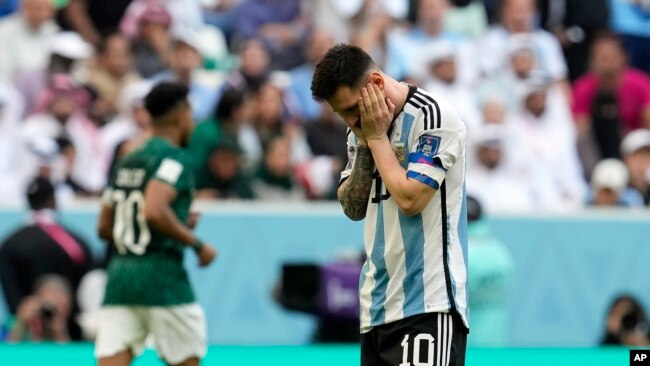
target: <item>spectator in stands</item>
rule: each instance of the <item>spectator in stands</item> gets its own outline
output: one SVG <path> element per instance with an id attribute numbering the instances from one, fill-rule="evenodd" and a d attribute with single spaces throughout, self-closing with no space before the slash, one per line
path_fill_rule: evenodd
<path id="1" fill-rule="evenodd" d="M 139 80 L 140 78 L 133 68 L 133 57 L 131 53 L 131 45 L 129 40 L 118 33 L 114 33 L 102 39 L 97 49 L 97 54 L 93 63 L 87 71 L 85 82 L 94 88 L 98 94 L 98 99 L 105 101 L 107 103 L 108 111 L 111 117 L 116 115 L 118 111 L 118 99 L 120 94 L 125 87 Z"/>
<path id="2" fill-rule="evenodd" d="M 650 346 L 650 323 L 647 315 L 639 301 L 631 295 L 621 295 L 616 298 L 611 305 L 607 315 L 605 334 L 601 342 L 602 345 L 615 345 L 631 347 Z"/>
<path id="3" fill-rule="evenodd" d="M 471 154 L 475 154 L 472 160 L 473 164 L 467 171 L 467 192 L 481 201 L 487 212 L 512 211 L 522 211 L 536 209 L 538 205 L 535 189 L 539 184 L 533 181 L 531 173 L 520 172 L 513 164 L 514 157 L 507 155 L 513 151 L 508 149 L 508 135 L 504 125 L 485 125 L 478 130 L 474 139 L 475 146 L 468 150 Z"/>
<path id="4" fill-rule="evenodd" d="M 628 52 L 630 64 L 634 67 L 644 70 L 645 73 L 650 73 L 650 63 L 647 62 L 650 57 L 650 6 L 648 2 L 644 0 L 610 0 L 610 7 L 612 15 L 611 24 L 612 30 L 622 35 L 624 47 Z"/>
<path id="5" fill-rule="evenodd" d="M 220 139 L 214 146 L 208 159 L 207 170 L 210 175 L 208 183 L 201 186 L 197 185 L 197 198 L 212 199 L 250 199 L 254 198 L 254 192 L 252 191 L 250 179 L 243 171 L 243 166 L 240 158 L 241 154 L 241 149 L 236 141 L 225 139 Z"/>
<path id="6" fill-rule="evenodd" d="M 627 65 L 625 52 L 618 37 L 610 34 L 603 34 L 595 40 L 592 48 L 590 72 L 576 81 L 573 88 L 574 100 L 573 111 L 581 136 L 594 138 L 596 156 L 603 158 L 608 157 L 618 157 L 621 138 L 625 133 L 641 128 L 650 128 L 650 79 L 648 75 Z"/>
<path id="7" fill-rule="evenodd" d="M 367 51 L 379 67 L 387 74 L 397 80 L 404 80 L 409 76 L 409 59 L 404 49 L 399 43 L 402 31 L 397 25 L 396 19 L 405 17 L 402 13 L 406 11 L 406 6 L 403 1 L 384 1 L 365 0 L 358 13 L 349 20 L 351 33 L 349 42 Z"/>
<path id="8" fill-rule="evenodd" d="M 128 37 L 131 38 L 137 34 L 139 20 L 145 12 L 150 11 L 151 7 L 161 7 L 171 16 L 170 33 L 175 36 L 189 32 L 200 32 L 204 27 L 202 12 L 201 0 L 133 0 L 129 5 L 120 23 L 120 31 Z"/>
<path id="9" fill-rule="evenodd" d="M 297 111 L 302 120 L 306 122 L 310 122 L 317 119 L 321 113 L 321 104 L 313 100 L 310 89 L 315 66 L 334 43 L 333 39 L 327 31 L 320 30 L 316 30 L 311 33 L 306 48 L 306 62 L 303 64 L 291 70 L 290 74 L 291 82 L 288 89 L 297 100 Z"/>
<path id="10" fill-rule="evenodd" d="M 481 69 L 484 74 L 489 76 L 499 72 L 505 68 L 508 62 L 507 55 L 511 37 L 518 35 L 524 35 L 529 37 L 535 51 L 537 60 L 542 60 L 537 66 L 542 72 L 556 82 L 560 82 L 569 94 L 567 80 L 567 68 L 559 41 L 551 34 L 535 27 L 534 19 L 536 15 L 535 0 L 504 0 L 502 4 L 500 24 L 493 26 L 479 41 L 480 48 L 479 52 Z"/>
<path id="11" fill-rule="evenodd" d="M 650 131 L 646 129 L 639 129 L 626 135 L 621 144 L 621 152 L 623 160 L 628 168 L 629 174 L 629 183 L 631 187 L 640 192 L 643 197 L 645 204 L 650 204 Z"/>
<path id="12" fill-rule="evenodd" d="M 510 298 L 514 271 L 514 262 L 509 250 L 502 242 L 493 235 L 483 216 L 483 212 L 480 202 L 473 197 L 467 196 L 468 236 L 468 278 L 469 290 L 472 295 L 468 298 L 472 307 L 472 330 L 468 338 L 469 345 L 473 347 L 504 347 L 507 343 L 507 338 L 509 322 L 507 305 Z"/>
<path id="13" fill-rule="evenodd" d="M 233 21 L 233 37 L 235 44 L 254 38 L 260 39 L 269 51 L 273 68 L 287 70 L 300 65 L 303 61 L 302 45 L 306 34 L 308 25 L 301 15 L 301 2 L 297 0 L 268 1 L 264 0 L 244 0 L 234 8 Z"/>
<path id="14" fill-rule="evenodd" d="M 224 92 L 214 112 L 214 116 L 198 125 L 193 133 L 188 147 L 195 169 L 195 178 L 198 186 L 206 185 L 210 178 L 210 174 L 208 174 L 207 165 L 211 151 L 216 143 L 221 139 L 226 139 L 237 142 L 242 148 L 242 156 L 244 168 L 247 169 L 252 166 L 257 166 L 257 162 L 261 159 L 262 152 L 257 134 L 250 124 L 251 110 L 250 97 L 243 92 L 235 89 L 229 89 Z"/>
<path id="15" fill-rule="evenodd" d="M 228 78 L 225 88 L 236 88 L 252 94 L 256 93 L 261 86 L 268 81 L 271 72 L 270 57 L 268 50 L 260 40 L 254 39 L 250 39 L 243 43 L 238 53 L 239 57 L 239 68 L 231 73 Z"/>
<path id="16" fill-rule="evenodd" d="M 127 8 L 133 0 L 113 0 L 109 1 L 101 0 L 70 0 L 62 12 L 61 20 L 65 27 L 72 29 L 79 33 L 88 42 L 97 46 L 100 44 L 102 38 L 117 31 L 120 22 Z"/>
<path id="17" fill-rule="evenodd" d="M 0 20 L 0 79 L 13 79 L 18 73 L 35 71 L 45 69 L 48 61 L 48 46 L 54 35 L 60 30 L 53 20 L 54 14 L 54 6 L 52 0 L 21 0 L 20 11 Z"/>
<path id="18" fill-rule="evenodd" d="M 103 146 L 99 134 L 99 128 L 86 117 L 85 110 L 89 104 L 90 97 L 85 89 L 77 85 L 67 75 L 55 75 L 47 89 L 43 90 L 39 103 L 39 113 L 33 115 L 26 120 L 22 126 L 21 137 L 26 147 L 35 139 L 44 138 L 58 139 L 63 138 L 68 139 L 76 152 L 74 160 L 73 180 L 77 182 L 81 190 L 85 193 L 100 192 L 105 182 L 105 174 L 106 168 L 103 164 L 106 160 Z M 36 168 L 36 162 L 27 160 L 22 165 L 23 172 L 22 176 L 28 178 L 34 175 Z"/>
<path id="19" fill-rule="evenodd" d="M 634 189 L 628 186 L 629 174 L 626 165 L 618 159 L 609 158 L 601 161 L 596 165 L 592 173 L 591 180 L 591 191 L 587 201 L 587 205 L 600 206 L 642 207 L 644 204 L 642 195 Z"/>
<path id="20" fill-rule="evenodd" d="M 298 125 L 296 119 L 289 113 L 284 102 L 283 90 L 278 86 L 272 83 L 265 83 L 258 91 L 254 97 L 255 109 L 254 125 L 260 140 L 261 146 L 266 146 L 272 138 L 281 135 L 288 137 L 291 142 L 291 159 L 292 163 L 297 164 L 302 163 L 311 156 L 302 126 Z"/>
<path id="21" fill-rule="evenodd" d="M 137 20 L 137 32 L 133 42 L 133 50 L 135 69 L 143 78 L 149 78 L 157 73 L 164 71 L 169 65 L 172 42 L 172 38 L 170 32 L 172 17 L 164 7 L 156 2 L 148 2 L 146 7 Z"/>
<path id="22" fill-rule="evenodd" d="M 34 287 L 34 293 L 24 298 L 18 306 L 15 318 L 9 330 L 9 342 L 16 342 L 28 341 L 32 342 L 51 341 L 59 343 L 65 343 L 73 340 L 69 326 L 72 319 L 72 310 L 74 299 L 69 281 L 63 276 L 52 274 L 47 274 L 38 279 Z"/>
<path id="23" fill-rule="evenodd" d="M 436 47 L 438 41 L 444 40 L 454 45 L 458 58 L 457 62 L 459 73 L 458 78 L 460 83 L 469 84 L 474 83 L 478 76 L 477 61 L 471 45 L 463 37 L 444 28 L 444 21 L 448 5 L 447 0 L 422 0 L 417 3 L 416 22 L 404 35 L 395 37 L 396 46 L 400 49 L 400 53 L 406 55 L 409 61 L 408 72 L 409 76 L 421 76 L 427 74 L 427 66 L 420 57 L 413 57 L 409 55 L 418 55 L 423 50 Z"/>
<path id="24" fill-rule="evenodd" d="M 296 181 L 294 177 L 294 167 L 292 163 L 290 154 L 291 142 L 288 138 L 280 135 L 273 138 L 269 141 L 265 147 L 263 162 L 259 167 L 252 181 L 252 189 L 256 198 L 261 200 L 282 202 L 291 201 L 300 201 L 305 199 L 305 193 Z"/>
<path id="25" fill-rule="evenodd" d="M 68 75 L 71 78 L 75 78 L 75 71 L 81 62 L 90 58 L 93 52 L 91 45 L 85 42 L 77 33 L 71 32 L 61 32 L 54 35 L 47 46 L 49 50 L 49 61 L 46 68 L 41 70 L 26 71 L 19 74 L 14 78 L 14 83 L 25 100 L 25 115 L 30 115 L 39 112 L 38 107 L 38 101 L 44 89 L 46 89 L 51 81 L 53 75 L 60 74 Z"/>
<path id="26" fill-rule="evenodd" d="M 521 91 L 522 109 L 512 116 L 509 127 L 516 130 L 520 144 L 528 148 L 530 153 L 531 164 L 538 167 L 536 181 L 542 181 L 551 177 L 550 185 L 545 188 L 553 196 L 541 201 L 550 207 L 563 208 L 577 207 L 582 205 L 586 191 L 586 185 L 582 174 L 583 170 L 578 155 L 576 145 L 575 132 L 570 129 L 573 125 L 569 114 L 559 108 L 555 108 L 550 104 L 549 87 L 554 84 L 549 84 L 542 80 L 533 80 Z"/>
<path id="27" fill-rule="evenodd" d="M 189 31 L 173 38 L 171 45 L 171 51 L 169 57 L 169 69 L 157 74 L 152 77 L 153 83 L 162 82 L 178 82 L 188 86 L 190 91 L 188 97 L 192 106 L 193 117 L 196 122 L 200 122 L 208 118 L 214 109 L 218 98 L 218 89 L 203 82 L 202 78 L 197 74 L 203 63 L 203 60 L 199 50 L 197 35 Z"/>
<path id="28" fill-rule="evenodd" d="M 431 93 L 442 97 L 451 103 L 454 108 L 458 111 L 459 115 L 469 131 L 477 128 L 480 122 L 480 113 L 473 89 L 469 85 L 459 82 L 458 77 L 458 55 L 453 45 L 445 41 L 438 41 L 435 46 L 423 51 L 422 56 L 427 66 L 428 73 L 422 83 L 424 89 Z"/>
<path id="29" fill-rule="evenodd" d="M 558 2 L 553 0 L 539 0 L 538 5 L 540 12 L 540 23 L 542 27 L 556 36 L 562 46 L 568 69 L 570 81 L 574 81 L 588 71 L 589 63 L 589 53 L 595 37 L 598 33 L 608 29 L 609 13 L 609 0 L 589 0 L 567 1 Z"/>
<path id="30" fill-rule="evenodd" d="M 28 186 L 27 197 L 31 211 L 31 218 L 30 222 L 9 236 L 0 247 L 0 278 L 6 301 L 12 314 L 17 314 L 20 304 L 31 294 L 38 292 L 37 283 L 38 279 L 47 274 L 59 274 L 69 281 L 74 293 L 84 274 L 92 267 L 93 263 L 89 248 L 85 241 L 74 233 L 63 227 L 57 222 L 56 213 L 57 203 L 55 197 L 53 185 L 45 178 L 37 178 Z M 79 336 L 78 329 L 73 327 L 71 337 L 76 340 Z"/>

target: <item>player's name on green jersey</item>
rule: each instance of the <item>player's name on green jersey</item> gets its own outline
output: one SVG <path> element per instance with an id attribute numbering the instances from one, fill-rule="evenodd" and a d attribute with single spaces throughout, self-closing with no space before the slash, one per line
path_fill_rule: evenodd
<path id="1" fill-rule="evenodd" d="M 117 171 L 116 181 L 116 185 L 122 187 L 134 188 L 141 187 L 146 176 L 146 170 L 138 168 L 134 169 L 122 168 Z"/>

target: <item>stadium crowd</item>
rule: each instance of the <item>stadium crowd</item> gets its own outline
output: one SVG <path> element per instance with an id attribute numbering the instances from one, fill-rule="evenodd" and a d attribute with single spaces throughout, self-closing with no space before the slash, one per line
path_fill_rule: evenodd
<path id="1" fill-rule="evenodd" d="M 0 204 L 21 204 L 29 183 L 36 177 L 47 177 L 55 186 L 57 201 L 64 205 L 77 197 L 99 197 L 117 160 L 137 148 L 150 134 L 150 119 L 141 102 L 157 81 L 179 81 L 189 85 L 196 129 L 188 147 L 195 166 L 198 196 L 205 199 L 317 200 L 335 198 L 338 175 L 347 160 L 345 125 L 329 108 L 312 101 L 310 87 L 314 66 L 329 47 L 339 42 L 353 43 L 368 51 L 389 76 L 421 87 L 452 102 L 468 127 L 467 191 L 484 203 L 487 212 L 576 208 L 588 205 L 646 207 L 650 193 L 650 5 L 644 0 L 579 0 L 567 2 L 524 0 L 123 0 L 22 0 L 0 2 L 0 176 Z"/>

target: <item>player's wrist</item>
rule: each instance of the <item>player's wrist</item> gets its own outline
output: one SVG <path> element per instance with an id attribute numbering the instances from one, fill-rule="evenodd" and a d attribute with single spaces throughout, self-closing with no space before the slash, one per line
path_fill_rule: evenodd
<path id="1" fill-rule="evenodd" d="M 191 243 L 189 245 L 197 254 L 201 252 L 201 251 L 205 245 L 199 238 L 195 238 L 195 240 Z"/>

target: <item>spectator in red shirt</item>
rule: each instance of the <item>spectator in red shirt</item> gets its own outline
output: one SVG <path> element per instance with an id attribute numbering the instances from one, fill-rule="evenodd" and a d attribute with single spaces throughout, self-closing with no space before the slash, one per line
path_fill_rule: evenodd
<path id="1" fill-rule="evenodd" d="M 576 81 L 573 88 L 574 101 L 573 110 L 578 128 L 583 137 L 592 135 L 599 154 L 601 158 L 613 157 L 618 158 L 621 138 L 625 134 L 638 128 L 650 128 L 650 76 L 639 70 L 628 67 L 626 54 L 618 37 L 610 34 L 602 34 L 596 39 L 592 48 L 590 63 L 591 71 Z"/>

